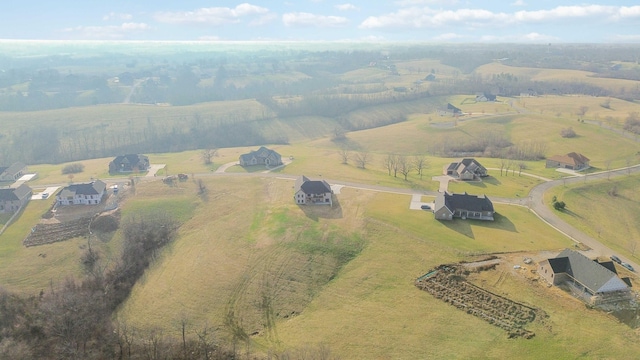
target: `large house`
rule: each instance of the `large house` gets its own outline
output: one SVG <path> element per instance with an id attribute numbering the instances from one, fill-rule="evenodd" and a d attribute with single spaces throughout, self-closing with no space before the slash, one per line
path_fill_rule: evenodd
<path id="1" fill-rule="evenodd" d="M 294 187 L 294 199 L 296 203 L 300 205 L 309 204 L 321 204 L 332 205 L 332 195 L 333 193 L 329 184 L 324 180 L 311 180 L 305 176 L 302 176 L 296 180 Z"/>
<path id="2" fill-rule="evenodd" d="M 494 95 L 490 93 L 485 92 L 483 93 L 477 93 L 475 99 L 478 102 L 495 102 L 497 99 L 496 95 Z"/>
<path id="3" fill-rule="evenodd" d="M 13 182 L 17 180 L 23 176 L 27 170 L 27 166 L 23 163 L 17 162 L 7 167 L 0 167 L 0 181 L 9 181 Z"/>
<path id="4" fill-rule="evenodd" d="M 56 196 L 57 205 L 75 205 L 79 204 L 84 205 L 96 205 L 100 203 L 106 191 L 106 184 L 102 181 L 96 180 L 89 183 L 83 183 L 73 184 L 66 187 Z"/>
<path id="5" fill-rule="evenodd" d="M 472 180 L 478 177 L 484 177 L 488 176 L 487 169 L 479 163 L 479 162 L 472 158 L 466 158 L 458 162 L 453 162 L 445 166 L 443 170 L 443 174 L 451 176 L 458 179 L 465 180 Z"/>
<path id="6" fill-rule="evenodd" d="M 13 213 L 19 211 L 31 198 L 32 190 L 29 186 L 25 184 L 21 184 L 20 186 L 13 188 L 4 188 L 0 189 L 0 213 Z"/>
<path id="7" fill-rule="evenodd" d="M 118 173 L 125 173 L 137 171 L 145 171 L 149 168 L 150 164 L 148 157 L 146 155 L 138 154 L 127 154 L 118 156 L 112 160 L 109 164 L 109 173 L 113 174 Z"/>
<path id="8" fill-rule="evenodd" d="M 458 116 L 462 115 L 462 110 L 449 103 L 446 106 L 439 110 L 438 109 L 438 114 L 441 116 Z"/>
<path id="9" fill-rule="evenodd" d="M 572 152 L 565 155 L 556 155 L 551 157 L 546 160 L 546 168 L 562 168 L 574 170 L 580 170 L 585 169 L 590 167 L 589 163 L 590 159 L 583 155 L 575 152 Z"/>
<path id="10" fill-rule="evenodd" d="M 239 160 L 239 164 L 242 166 L 258 165 L 273 166 L 277 166 L 282 164 L 281 155 L 275 151 L 262 146 L 258 150 L 245 154 L 240 155 Z"/>
<path id="11" fill-rule="evenodd" d="M 568 287 L 572 294 L 592 305 L 597 305 L 624 300 L 630 300 L 632 296 L 630 289 L 630 280 L 619 278 L 615 269 L 615 265 L 611 261 L 601 262 L 593 260 L 578 252 L 571 249 L 566 249 L 555 257 L 541 261 L 537 271 L 539 275 L 551 285 Z"/>
<path id="12" fill-rule="evenodd" d="M 458 194 L 444 192 L 438 194 L 435 201 L 434 212 L 435 219 L 440 220 L 451 220 L 455 217 L 463 219 L 472 219 L 493 221 L 495 212 L 491 200 L 485 196 L 470 195 L 466 193 Z"/>

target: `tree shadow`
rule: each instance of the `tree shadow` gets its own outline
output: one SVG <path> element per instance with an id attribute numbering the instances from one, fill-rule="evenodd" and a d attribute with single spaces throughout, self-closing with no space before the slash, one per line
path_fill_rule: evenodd
<path id="1" fill-rule="evenodd" d="M 562 211 L 563 212 L 571 216 L 579 219 L 583 219 L 584 218 L 580 215 L 572 211 L 565 207 Z"/>
<path id="2" fill-rule="evenodd" d="M 339 219 L 343 218 L 343 213 L 342 208 L 339 201 L 335 195 L 332 195 L 332 205 L 308 205 L 298 204 L 298 206 L 307 217 L 312 220 L 317 222 L 320 218 L 327 219 Z"/>

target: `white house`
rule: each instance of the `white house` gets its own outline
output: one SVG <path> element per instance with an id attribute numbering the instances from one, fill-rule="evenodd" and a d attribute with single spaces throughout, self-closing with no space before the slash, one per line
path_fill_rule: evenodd
<path id="1" fill-rule="evenodd" d="M 106 184 L 99 180 L 88 183 L 83 183 L 73 184 L 66 187 L 56 196 L 57 205 L 95 205 L 101 202 L 106 190 Z"/>

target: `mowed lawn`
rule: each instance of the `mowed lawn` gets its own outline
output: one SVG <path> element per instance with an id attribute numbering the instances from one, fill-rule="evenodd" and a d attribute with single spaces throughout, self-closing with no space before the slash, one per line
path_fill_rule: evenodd
<path id="1" fill-rule="evenodd" d="M 623 357 L 640 351 L 629 329 L 604 313 L 586 310 L 582 304 L 568 297 L 559 297 L 545 286 L 522 280 L 508 280 L 492 291 L 541 308 L 551 316 L 545 324 L 535 323 L 527 327 L 537 333 L 532 340 L 508 339 L 504 331 L 449 305 L 414 287 L 413 280 L 438 264 L 457 261 L 467 255 L 500 251 L 559 249 L 573 245 L 570 241 L 543 225 L 523 207 L 496 206 L 500 216 L 497 222 L 491 224 L 457 221 L 447 223 L 435 221 L 429 213 L 406 210 L 407 197 L 379 193 L 367 206 L 367 246 L 361 255 L 346 266 L 340 276 L 333 280 L 301 315 L 282 322 L 278 330 L 282 343 L 300 346 L 310 343 L 328 344 L 336 355 L 350 359 L 395 358 L 454 358 L 458 359 L 481 358 L 575 358 L 587 353 L 595 357 L 604 356 Z M 609 341 L 621 345 L 613 349 L 606 348 Z"/>
<path id="2" fill-rule="evenodd" d="M 557 199 L 566 203 L 566 211 L 557 213 L 560 218 L 611 248 L 616 252 L 640 262 L 640 195 L 637 190 L 640 184 L 640 175 L 632 175 L 618 178 L 591 183 L 582 183 L 569 186 L 557 186 L 545 195 L 545 202 L 551 203 L 551 197 L 555 195 Z"/>

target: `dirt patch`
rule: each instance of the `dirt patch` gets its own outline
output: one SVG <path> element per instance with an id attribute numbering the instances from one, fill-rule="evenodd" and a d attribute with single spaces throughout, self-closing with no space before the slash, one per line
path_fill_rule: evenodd
<path id="1" fill-rule="evenodd" d="M 468 271 L 458 264 L 452 265 L 441 265 L 416 280 L 415 285 L 422 290 L 427 291 L 435 297 L 452 305 L 470 314 L 478 317 L 505 330 L 510 338 L 521 337 L 528 339 L 534 337 L 535 333 L 523 327 L 540 317 L 547 317 L 543 311 L 514 301 L 481 288 L 467 281 L 465 275 Z"/>

